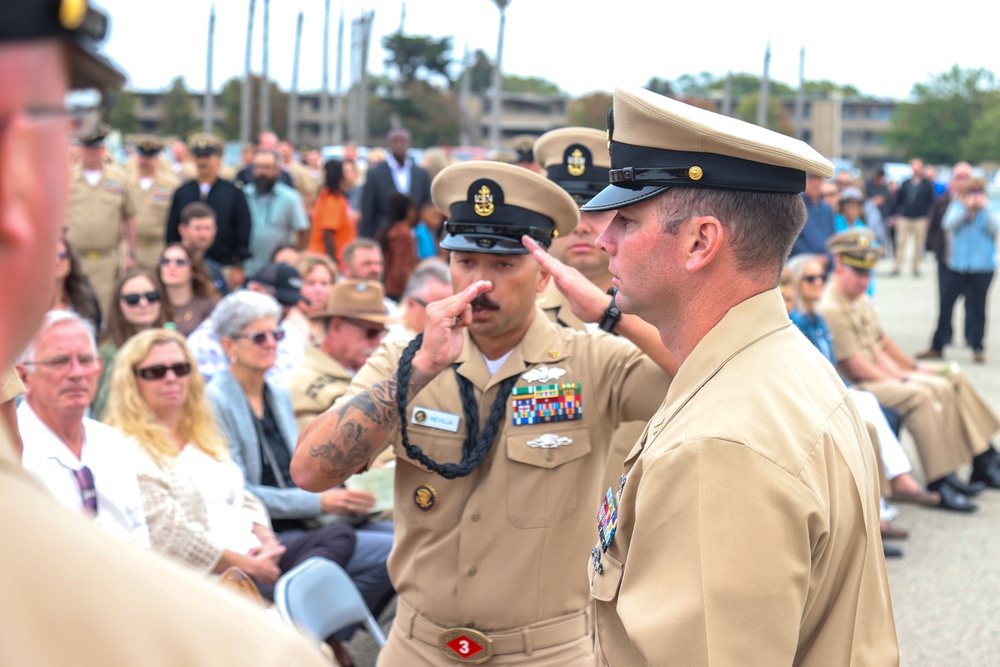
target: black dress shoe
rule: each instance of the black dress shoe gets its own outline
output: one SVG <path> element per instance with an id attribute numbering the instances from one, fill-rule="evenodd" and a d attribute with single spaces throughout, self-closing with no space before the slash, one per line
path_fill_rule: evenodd
<path id="1" fill-rule="evenodd" d="M 887 545 L 883 545 L 884 556 L 887 558 L 897 558 L 903 556 L 903 552 L 900 548 L 893 545 Z"/>
<path id="2" fill-rule="evenodd" d="M 962 482 L 954 473 L 944 478 L 945 484 L 951 486 L 955 490 L 968 497 L 975 497 L 986 489 L 986 485 L 979 481 L 971 481 L 968 483 Z"/>
<path id="3" fill-rule="evenodd" d="M 994 460 L 987 464 L 978 466 L 974 466 L 970 478 L 970 482 L 975 483 L 981 483 L 989 488 L 1000 489 L 1000 463 Z"/>
<path id="4" fill-rule="evenodd" d="M 937 506 L 942 509 L 959 512 L 967 513 L 976 511 L 979 507 L 968 500 L 966 496 L 949 483 L 945 482 L 937 489 L 941 496 L 941 503 Z"/>

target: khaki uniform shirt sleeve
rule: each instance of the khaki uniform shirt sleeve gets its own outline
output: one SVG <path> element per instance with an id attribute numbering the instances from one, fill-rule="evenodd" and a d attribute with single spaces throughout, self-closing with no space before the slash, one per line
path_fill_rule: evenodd
<path id="1" fill-rule="evenodd" d="M 13 366 L 9 366 L 0 373 L 0 404 L 6 403 L 24 394 L 25 389 Z"/>
<path id="2" fill-rule="evenodd" d="M 826 529 L 818 503 L 790 475 L 742 444 L 716 440 L 691 441 L 646 464 L 635 500 L 635 524 L 645 528 L 632 536 L 628 554 L 628 568 L 621 581 L 621 596 L 630 602 L 618 610 L 629 628 L 629 639 L 650 666 L 741 665 L 745 667 L 791 664 L 796 654 L 801 618 L 809 594 L 812 545 Z M 768 521 L 750 520 L 765 515 Z"/>
<path id="3" fill-rule="evenodd" d="M 828 295 L 819 303 L 818 312 L 825 319 L 831 334 L 836 362 L 841 362 L 860 353 L 870 354 L 860 332 L 856 326 L 854 314 L 849 306 L 838 299 L 832 298 Z"/>

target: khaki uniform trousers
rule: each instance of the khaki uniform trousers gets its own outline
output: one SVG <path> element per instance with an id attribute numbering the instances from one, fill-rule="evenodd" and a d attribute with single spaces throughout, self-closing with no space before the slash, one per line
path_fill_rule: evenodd
<path id="1" fill-rule="evenodd" d="M 105 250 L 93 250 L 81 252 L 79 257 L 81 270 L 88 278 L 100 305 L 102 312 L 106 316 L 109 312 L 116 280 L 118 279 L 121 266 L 121 260 L 117 248 Z"/>
<path id="2" fill-rule="evenodd" d="M 144 269 L 158 275 L 158 267 L 159 257 L 165 246 L 165 242 L 163 238 L 155 239 L 140 237 L 137 240 L 137 257 L 136 259 L 138 267 Z"/>
<path id="3" fill-rule="evenodd" d="M 901 271 L 908 242 L 911 237 L 914 241 L 914 252 L 912 262 L 912 272 L 917 273 L 919 269 L 919 263 L 923 255 L 928 225 L 928 217 L 910 218 L 899 215 L 896 232 L 896 253 L 895 272 Z"/>
<path id="4" fill-rule="evenodd" d="M 524 667 L 577 667 L 594 665 L 593 609 L 587 611 L 565 617 L 565 621 L 545 621 L 523 629 L 491 634 L 499 646 L 515 644 L 520 650 L 508 653 L 498 652 L 484 664 L 491 667 L 516 665 Z M 454 667 L 461 663 L 445 656 L 437 647 L 437 636 L 446 629 L 432 623 L 415 613 L 402 599 L 398 599 L 398 609 L 386 644 L 379 653 L 377 667 Z M 533 639 L 542 639 L 561 636 L 575 638 L 543 648 L 532 648 Z"/>

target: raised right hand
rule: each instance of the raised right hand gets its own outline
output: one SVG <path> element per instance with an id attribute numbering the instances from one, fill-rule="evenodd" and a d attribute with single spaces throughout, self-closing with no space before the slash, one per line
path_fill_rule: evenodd
<path id="1" fill-rule="evenodd" d="M 478 296 L 491 290 L 493 284 L 488 281 L 477 281 L 462 291 L 445 299 L 428 304 L 426 311 L 427 316 L 422 347 L 414 357 L 413 367 L 427 377 L 433 377 L 451 365 L 461 353 L 464 341 L 463 328 L 472 324 L 472 310 L 470 304 Z"/>

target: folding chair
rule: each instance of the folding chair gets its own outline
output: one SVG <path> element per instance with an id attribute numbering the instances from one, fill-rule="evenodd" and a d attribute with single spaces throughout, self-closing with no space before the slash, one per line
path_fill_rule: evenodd
<path id="1" fill-rule="evenodd" d="M 386 639 L 378 623 L 369 610 L 362 596 L 349 576 L 339 565 L 321 557 L 312 557 L 280 576 L 277 582 L 274 594 L 275 605 L 281 617 L 320 642 L 337 631 L 363 622 L 379 649 L 385 645 Z"/>

